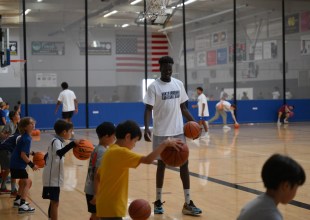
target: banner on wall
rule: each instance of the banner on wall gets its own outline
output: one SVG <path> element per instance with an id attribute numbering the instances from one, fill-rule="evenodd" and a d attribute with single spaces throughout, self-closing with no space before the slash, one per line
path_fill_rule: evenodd
<path id="1" fill-rule="evenodd" d="M 299 31 L 299 15 L 297 12 L 296 14 L 292 14 L 292 15 L 285 16 L 285 33 L 288 34 L 298 33 Z"/>
<path id="2" fill-rule="evenodd" d="M 15 56 L 18 55 L 17 45 L 17 41 L 9 41 L 10 55 L 13 56 L 11 55 Z"/>
<path id="3" fill-rule="evenodd" d="M 255 48 L 254 56 L 255 60 L 262 60 L 263 56 L 263 43 L 261 42 L 257 42 Z"/>
<path id="4" fill-rule="evenodd" d="M 220 48 L 218 49 L 217 50 L 217 64 L 221 65 L 222 64 L 227 64 L 227 48 Z"/>
<path id="5" fill-rule="evenodd" d="M 206 53 L 206 51 L 200 51 L 202 52 L 197 52 L 197 66 L 206 66 L 207 62 Z"/>
<path id="6" fill-rule="evenodd" d="M 277 57 L 277 42 L 276 40 L 272 40 L 270 41 L 265 41 L 263 44 L 263 58 L 266 59 L 273 59 Z"/>
<path id="7" fill-rule="evenodd" d="M 217 57 L 216 50 L 210 50 L 212 51 L 208 51 L 207 54 L 207 64 L 208 66 L 212 66 L 217 64 L 217 59 L 216 61 Z"/>
<path id="8" fill-rule="evenodd" d="M 92 43 L 88 45 L 88 55 L 111 55 L 112 53 L 112 44 L 111 42 L 107 42 L 93 41 Z M 80 55 L 85 55 L 85 42 L 80 42 L 79 49 L 80 51 Z"/>
<path id="9" fill-rule="evenodd" d="M 31 43 L 31 47 L 32 55 L 64 55 L 65 53 L 65 43 L 63 42 L 57 42 L 39 41 L 32 41 Z"/>
<path id="10" fill-rule="evenodd" d="M 301 32 L 303 32 L 310 31 L 310 11 L 306 12 L 304 12 L 300 14 L 301 22 Z"/>
<path id="11" fill-rule="evenodd" d="M 301 36 L 301 55 L 310 55 L 310 35 L 303 35 L 305 36 Z"/>
<path id="12" fill-rule="evenodd" d="M 227 43 L 227 32 L 225 31 L 218 31 L 220 32 L 216 32 L 212 33 L 212 46 L 217 46 L 222 44 Z"/>
<path id="13" fill-rule="evenodd" d="M 57 87 L 57 74 L 55 73 L 37 73 L 36 76 L 36 87 Z"/>
<path id="14" fill-rule="evenodd" d="M 239 42 L 238 44 L 237 42 L 236 49 L 236 58 L 237 56 L 236 60 L 239 62 L 246 61 L 246 43 L 244 42 Z M 230 45 L 229 48 L 229 61 L 231 64 L 234 60 L 234 52 L 233 54 L 234 50 L 233 45 Z"/>
<path id="15" fill-rule="evenodd" d="M 195 51 L 198 51 L 205 50 L 210 47 L 210 41 L 211 43 L 210 35 L 208 34 L 206 35 L 200 35 L 196 37 L 195 42 Z"/>

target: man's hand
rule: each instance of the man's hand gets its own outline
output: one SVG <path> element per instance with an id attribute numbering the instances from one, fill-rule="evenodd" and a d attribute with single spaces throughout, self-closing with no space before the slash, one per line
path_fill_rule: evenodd
<path id="1" fill-rule="evenodd" d="M 144 133 L 144 137 L 145 141 L 150 142 L 151 142 L 151 131 L 149 129 L 145 129 Z"/>

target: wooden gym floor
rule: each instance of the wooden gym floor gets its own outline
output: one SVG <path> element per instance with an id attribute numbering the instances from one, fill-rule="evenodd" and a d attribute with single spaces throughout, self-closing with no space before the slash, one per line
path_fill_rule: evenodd
<path id="1" fill-rule="evenodd" d="M 293 123 L 279 127 L 275 124 L 255 124 L 243 125 L 237 130 L 223 131 L 222 127 L 217 125 L 211 126 L 208 139 L 188 140 L 190 152 L 191 190 L 192 198 L 196 205 L 203 210 L 203 214 L 199 217 L 183 216 L 181 212 L 184 199 L 178 168 L 171 168 L 166 170 L 163 195 L 165 215 L 152 215 L 149 219 L 160 220 L 187 220 L 191 219 L 226 220 L 236 219 L 241 208 L 245 203 L 264 191 L 260 175 L 262 165 L 269 156 L 274 153 L 288 154 L 300 163 L 304 168 L 308 178 L 304 186 L 299 189 L 293 203 L 285 206 L 278 205 L 285 220 L 309 219 L 310 213 L 310 186 L 309 182 L 310 174 L 310 123 Z M 84 220 L 89 219 L 83 190 L 87 171 L 88 161 L 78 161 L 70 151 L 65 157 L 65 185 L 61 192 L 59 212 L 59 220 Z M 13 199 L 6 195 L 0 195 L 0 220 L 38 220 L 47 219 L 47 212 L 49 201 L 41 199 L 42 187 L 41 179 L 42 171 L 34 172 L 28 170 L 33 183 L 28 200 L 37 211 L 33 214 L 26 214 L 18 215 L 16 209 L 12 208 Z M 155 199 L 155 179 L 156 165 L 141 165 L 136 169 L 130 171 L 129 202 L 140 197 L 152 203 Z M 52 131 L 41 132 L 41 137 L 33 139 L 32 149 L 36 151 L 46 151 L 48 145 L 53 133 Z M 75 137 L 90 139 L 96 145 L 97 139 L 94 129 L 87 130 L 75 130 Z M 141 140 L 133 150 L 146 155 L 151 149 L 151 144 Z"/>

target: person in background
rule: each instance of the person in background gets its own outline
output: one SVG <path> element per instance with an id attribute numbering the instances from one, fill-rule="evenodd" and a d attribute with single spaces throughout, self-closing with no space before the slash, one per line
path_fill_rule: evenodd
<path id="1" fill-rule="evenodd" d="M 208 127 L 206 121 L 207 117 L 209 117 L 209 112 L 207 98 L 203 93 L 203 88 L 201 87 L 197 87 L 196 91 L 198 96 L 197 101 L 198 99 L 197 105 L 192 105 L 192 108 L 198 108 L 199 125 L 201 126 L 202 125 L 205 131 L 205 132 L 204 136 L 201 136 L 201 138 L 204 138 L 208 136 Z"/>

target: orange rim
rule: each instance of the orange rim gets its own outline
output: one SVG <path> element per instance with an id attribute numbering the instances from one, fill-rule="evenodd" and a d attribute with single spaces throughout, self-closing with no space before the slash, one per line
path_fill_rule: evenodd
<path id="1" fill-rule="evenodd" d="M 26 62 L 26 60 L 10 60 L 10 62 Z"/>

